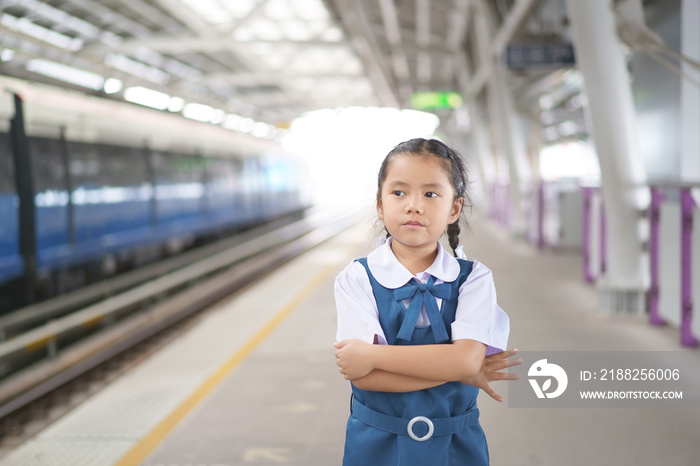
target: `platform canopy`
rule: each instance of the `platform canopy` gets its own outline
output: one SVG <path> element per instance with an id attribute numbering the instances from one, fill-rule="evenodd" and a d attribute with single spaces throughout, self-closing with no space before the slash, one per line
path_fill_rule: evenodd
<path id="1" fill-rule="evenodd" d="M 553 22 L 564 15 L 560 1 L 516 0 L 103 0 L 0 0 L 0 74 L 54 83 L 121 100 L 129 87 L 159 92 L 161 99 L 169 97 L 168 109 L 179 112 L 185 103 L 198 103 L 217 110 L 281 126 L 306 111 L 320 108 L 356 106 L 388 106 L 412 109 L 412 97 L 419 92 L 478 92 L 488 75 L 475 56 L 474 6 L 488 9 L 492 19 L 493 45 L 489 59 L 498 60 L 509 40 L 535 16 L 539 22 L 547 12 L 544 2 L 557 6 Z M 464 73 L 460 59 L 471 65 L 472 80 L 459 82 Z M 531 80 L 534 76 L 521 69 L 517 72 Z M 551 70 L 537 71 L 535 77 L 547 75 Z"/>

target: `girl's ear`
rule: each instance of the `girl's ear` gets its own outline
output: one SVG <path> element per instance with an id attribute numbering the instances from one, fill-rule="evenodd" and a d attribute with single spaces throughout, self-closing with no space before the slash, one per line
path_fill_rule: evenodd
<path id="1" fill-rule="evenodd" d="M 455 201 L 452 212 L 449 218 L 448 224 L 451 224 L 455 222 L 459 218 L 463 204 L 463 197 L 462 199 L 461 197 L 456 200 Z"/>
<path id="2" fill-rule="evenodd" d="M 378 215 L 380 220 L 383 220 L 383 213 L 382 204 L 380 199 L 377 200 L 377 204 L 376 206 Z"/>

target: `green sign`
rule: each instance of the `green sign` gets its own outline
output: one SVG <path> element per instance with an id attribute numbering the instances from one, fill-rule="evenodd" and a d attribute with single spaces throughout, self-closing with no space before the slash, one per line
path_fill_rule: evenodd
<path id="1" fill-rule="evenodd" d="M 452 109 L 460 107 L 463 103 L 463 98 L 458 92 L 415 92 L 411 98 L 411 103 L 414 108 L 421 110 Z"/>

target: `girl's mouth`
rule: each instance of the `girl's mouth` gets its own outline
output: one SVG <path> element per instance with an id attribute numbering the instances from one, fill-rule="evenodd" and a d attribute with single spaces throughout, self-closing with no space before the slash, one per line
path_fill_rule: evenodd
<path id="1" fill-rule="evenodd" d="M 418 228 L 423 226 L 420 222 L 416 221 L 409 221 L 403 224 L 406 226 L 412 228 Z"/>

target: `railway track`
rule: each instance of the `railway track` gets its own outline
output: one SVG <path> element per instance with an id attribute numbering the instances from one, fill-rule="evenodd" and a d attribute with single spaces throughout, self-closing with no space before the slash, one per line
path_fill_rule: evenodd
<path id="1" fill-rule="evenodd" d="M 358 221 L 359 214 L 338 216 L 328 212 L 316 212 L 302 219 L 270 231 L 254 230 L 227 244 L 212 245 L 191 255 L 174 259 L 170 264 L 155 264 L 150 271 L 137 270 L 131 278 L 121 277 L 122 281 L 133 283 L 119 291 L 111 291 L 108 297 L 92 302 L 84 296 L 73 299 L 92 303 L 69 312 L 65 297 L 53 307 L 47 303 L 42 305 L 45 314 L 39 319 L 37 311 L 26 316 L 33 324 L 16 319 L 5 319 L 15 327 L 5 328 L 5 335 L 13 335 L 0 343 L 0 393 L 0 452 L 30 437 L 104 385 L 180 333 L 196 320 L 199 313 L 280 264 L 314 247 Z M 22 327 L 29 329 L 12 334 Z"/>

